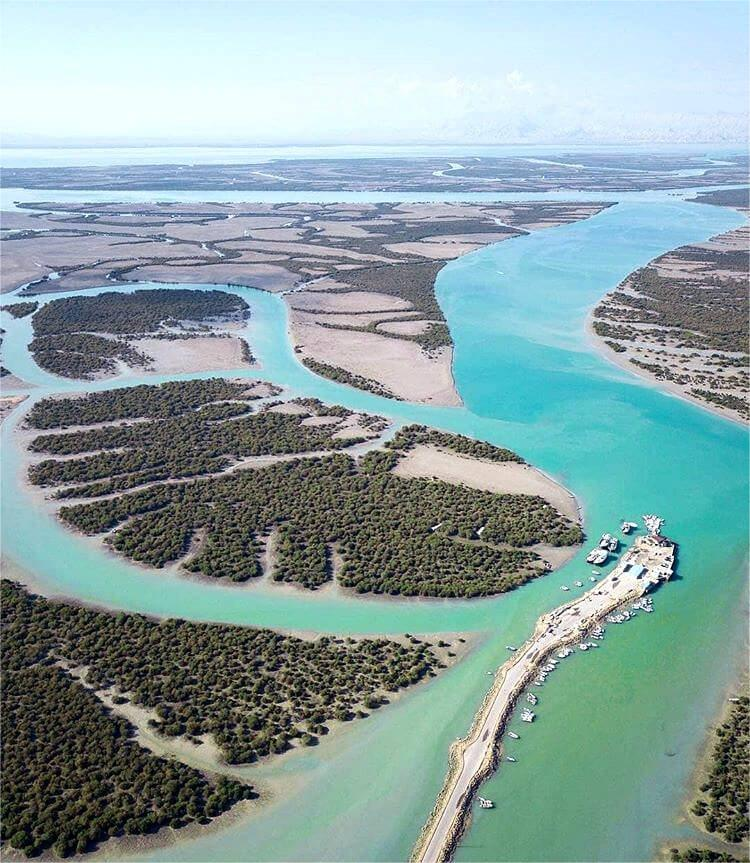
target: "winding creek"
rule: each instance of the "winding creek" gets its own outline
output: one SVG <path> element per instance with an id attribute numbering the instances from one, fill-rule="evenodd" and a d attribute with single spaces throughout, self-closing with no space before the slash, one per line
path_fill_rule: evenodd
<path id="1" fill-rule="evenodd" d="M 263 368 L 241 373 L 273 381 L 300 394 L 471 435 L 515 450 L 566 484 L 582 502 L 589 537 L 617 527 L 619 520 L 655 510 L 667 519 L 666 533 L 680 544 L 678 578 L 656 596 L 656 613 L 608 630 L 604 649 L 566 661 L 541 690 L 537 721 L 512 743 L 517 764 L 504 764 L 481 792 L 496 802 L 495 810 L 478 812 L 458 851 L 457 860 L 648 860 L 662 841 L 692 835 L 680 819 L 680 799 L 702 737 L 737 669 L 746 627 L 748 447 L 746 430 L 647 385 L 597 356 L 583 326 L 589 309 L 626 274 L 667 250 L 736 227 L 744 221 L 738 213 L 652 193 L 621 196 L 621 203 L 588 220 L 490 246 L 447 265 L 438 278 L 438 294 L 456 345 L 454 373 L 465 407 L 445 409 L 389 401 L 314 376 L 297 361 L 288 341 L 284 300 L 252 289 L 235 289 L 253 308 L 246 335 Z M 541 613 L 562 603 L 560 586 L 589 573 L 581 554 L 563 569 L 501 598 L 467 602 L 361 600 L 328 593 L 317 595 L 264 586 L 223 587 L 130 565 L 60 527 L 23 484 L 25 466 L 17 429 L 30 399 L 2 427 L 3 552 L 9 574 L 25 575 L 43 591 L 128 610 L 293 629 L 367 633 L 477 631 L 480 643 L 461 663 L 363 722 L 352 725 L 314 749 L 296 752 L 252 770 L 253 778 L 272 798 L 248 817 L 180 844 L 179 860 L 405 860 L 442 784 L 449 743 L 467 730 L 509 643 L 523 643 Z M 82 386 L 39 371 L 26 352 L 31 323 L 3 314 L 3 365 L 34 385 L 33 398 Z M 174 861 L 174 847 L 158 848 L 127 859 Z M 148 375 L 117 379 L 116 386 L 163 379 Z M 85 389 L 110 387 L 102 381 Z"/>

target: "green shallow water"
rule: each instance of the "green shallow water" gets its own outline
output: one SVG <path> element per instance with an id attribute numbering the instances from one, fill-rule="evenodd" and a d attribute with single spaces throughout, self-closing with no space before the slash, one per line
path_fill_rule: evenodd
<path id="1" fill-rule="evenodd" d="M 567 484 L 582 500 L 590 537 L 615 527 L 620 519 L 656 510 L 667 518 L 667 532 L 680 543 L 679 578 L 658 594 L 655 614 L 609 630 L 602 649 L 565 662 L 540 693 L 539 720 L 513 743 L 519 763 L 504 765 L 486 787 L 498 808 L 477 816 L 458 853 L 459 860 L 648 860 L 659 841 L 686 831 L 675 823 L 683 787 L 705 728 L 735 670 L 746 623 L 748 448 L 745 430 L 647 386 L 596 356 L 587 342 L 583 324 L 590 308 L 627 273 L 670 247 L 699 240 L 742 223 L 735 212 L 669 200 L 631 197 L 593 219 L 501 243 L 449 264 L 439 276 L 438 293 L 456 344 L 454 374 L 466 408 L 444 409 L 391 402 L 317 378 L 298 363 L 288 345 L 283 301 L 270 295 L 238 288 L 254 309 L 248 336 L 264 367 L 259 375 L 307 395 L 458 431 L 513 448 Z M 152 860 L 388 860 L 405 859 L 442 783 L 449 741 L 466 731 L 490 681 L 486 673 L 506 658 L 505 644 L 526 639 L 538 614 L 561 602 L 560 585 L 589 573 L 580 556 L 563 570 L 502 598 L 470 602 L 360 600 L 251 588 L 226 588 L 132 567 L 61 529 L 18 484 L 24 467 L 13 419 L 3 428 L 3 552 L 11 564 L 27 572 L 47 590 L 137 611 L 303 629 L 360 632 L 479 630 L 481 644 L 455 668 L 312 751 L 296 753 L 257 769 L 258 782 L 284 783 L 287 790 L 253 816 L 220 831 L 145 855 Z M 28 322 L 2 318 L 7 331 L 2 362 L 36 384 L 35 394 L 77 386 L 40 374 L 27 357 Z"/>

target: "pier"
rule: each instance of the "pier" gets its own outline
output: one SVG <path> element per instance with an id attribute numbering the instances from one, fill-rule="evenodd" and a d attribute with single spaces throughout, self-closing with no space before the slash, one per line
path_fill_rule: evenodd
<path id="1" fill-rule="evenodd" d="M 500 742 L 508 719 L 517 701 L 553 652 L 582 640 L 587 633 L 618 608 L 630 601 L 636 601 L 661 583 L 670 579 L 674 571 L 676 544 L 659 533 L 661 522 L 649 524 L 649 535 L 638 537 L 613 570 L 584 594 L 540 617 L 531 638 L 496 672 L 495 679 L 466 737 L 457 741 L 451 746 L 447 776 L 434 808 L 417 841 L 411 857 L 412 863 L 448 863 L 463 833 L 479 787 L 497 768 L 500 757 Z"/>

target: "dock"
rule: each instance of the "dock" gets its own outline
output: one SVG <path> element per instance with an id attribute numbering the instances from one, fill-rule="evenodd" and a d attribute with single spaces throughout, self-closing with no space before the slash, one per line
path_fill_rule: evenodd
<path id="1" fill-rule="evenodd" d="M 661 523 L 650 521 L 648 534 L 637 538 L 615 568 L 584 594 L 540 617 L 531 638 L 498 669 L 492 686 L 475 718 L 468 735 L 452 744 L 449 754 L 449 769 L 443 786 L 431 815 L 421 832 L 411 856 L 412 863 L 449 863 L 463 833 L 479 787 L 497 769 L 501 756 L 500 743 L 508 719 L 518 700 L 553 652 L 579 642 L 607 616 L 628 602 L 639 600 L 662 583 L 668 581 L 674 572 L 676 544 L 660 534 Z"/>

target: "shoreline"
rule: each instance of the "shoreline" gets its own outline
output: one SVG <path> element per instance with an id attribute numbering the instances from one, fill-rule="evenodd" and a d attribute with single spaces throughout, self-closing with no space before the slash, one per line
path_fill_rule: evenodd
<path id="1" fill-rule="evenodd" d="M 436 803 L 416 842 L 410 858 L 411 863 L 449 863 L 466 830 L 475 796 L 480 786 L 497 768 L 502 751 L 502 736 L 509 717 L 529 683 L 553 652 L 581 639 L 606 616 L 629 601 L 642 596 L 654 585 L 672 576 L 676 545 L 664 538 L 650 534 L 637 538 L 612 571 L 583 595 L 539 617 L 531 637 L 497 671 L 491 687 L 475 716 L 469 732 L 451 745 L 448 758 L 449 767 Z M 651 572 L 645 581 L 632 565 L 637 562 L 649 563 L 643 574 Z M 582 611 L 586 604 L 594 607 Z"/>
<path id="2" fill-rule="evenodd" d="M 736 677 L 727 686 L 718 709 L 713 715 L 706 728 L 704 738 L 699 747 L 694 764 L 685 785 L 680 805 L 678 824 L 687 824 L 697 833 L 694 839 L 687 838 L 670 840 L 664 839 L 657 844 L 654 857 L 659 860 L 668 861 L 671 848 L 685 849 L 703 844 L 712 850 L 731 854 L 741 860 L 747 860 L 750 849 L 749 843 L 729 843 L 717 834 L 712 834 L 706 830 L 702 820 L 691 811 L 693 805 L 703 794 L 700 789 L 701 784 L 707 779 L 712 765 L 713 751 L 717 741 L 716 731 L 728 718 L 732 710 L 733 704 L 730 699 L 749 692 L 750 679 L 746 665 L 748 643 L 746 643 L 734 661 L 738 666 Z"/>
<path id="3" fill-rule="evenodd" d="M 691 395 L 673 383 L 661 380 L 646 370 L 635 366 L 610 348 L 593 330 L 594 306 L 585 319 L 585 331 L 589 342 L 596 353 L 612 364 L 632 374 L 646 385 L 661 391 L 666 395 L 674 397 L 695 406 L 699 407 L 715 416 L 739 426 L 744 429 L 748 429 L 748 423 L 743 420 L 728 413 L 721 408 Z"/>

